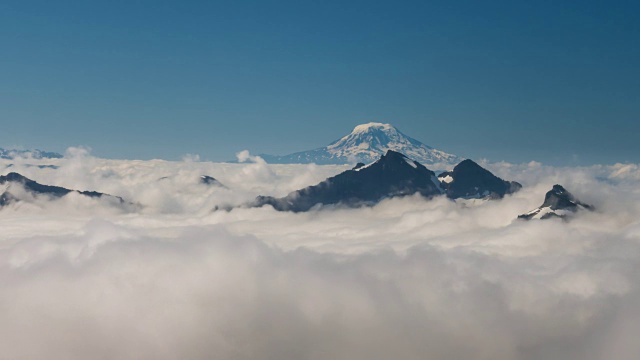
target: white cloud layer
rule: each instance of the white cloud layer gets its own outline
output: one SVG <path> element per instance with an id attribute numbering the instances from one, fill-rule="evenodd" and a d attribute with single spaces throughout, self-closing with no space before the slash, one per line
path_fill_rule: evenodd
<path id="1" fill-rule="evenodd" d="M 387 200 L 372 208 L 350 209 L 332 208 L 301 214 L 275 212 L 268 208 L 211 212 L 216 205 L 243 203 L 259 194 L 280 196 L 343 171 L 347 166 L 268 165 L 247 153 L 240 155 L 251 163 L 215 165 L 189 155 L 183 162 L 103 160 L 91 157 L 85 149 L 70 149 L 65 159 L 40 161 L 31 159 L 1 162 L 4 172 L 15 171 L 42 183 L 112 194 L 143 206 L 139 212 L 122 211 L 107 203 L 74 195 L 53 201 L 38 199 L 0 209 L 0 347 L 3 359 L 324 359 L 639 359 L 640 314 L 640 166 L 633 164 L 571 168 L 548 167 L 541 164 L 483 164 L 501 177 L 523 183 L 523 191 L 499 201 L 459 204 L 440 198 L 429 201 L 416 197 Z M 572 221 L 514 221 L 515 217 L 542 204 L 544 193 L 558 182 L 585 202 L 595 205 L 598 211 L 581 215 Z M 228 188 L 213 187 L 198 183 L 201 175 L 213 176 Z M 57 169 L 28 166 L 53 163 Z"/>

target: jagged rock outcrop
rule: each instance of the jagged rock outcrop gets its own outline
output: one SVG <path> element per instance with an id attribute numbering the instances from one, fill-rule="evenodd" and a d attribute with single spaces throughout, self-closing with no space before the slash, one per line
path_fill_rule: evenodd
<path id="1" fill-rule="evenodd" d="M 496 199 L 501 198 L 508 194 L 514 193 L 522 188 L 521 184 L 513 181 L 506 181 L 496 176 L 473 161 L 468 159 L 457 164 L 452 171 L 441 173 L 438 177 L 448 197 L 452 199 L 476 199 L 481 198 Z"/>
<path id="2" fill-rule="evenodd" d="M 539 207 L 525 214 L 519 215 L 518 218 L 524 220 L 539 219 L 560 218 L 567 219 L 579 211 L 584 210 L 594 210 L 594 206 L 583 203 L 576 198 L 562 186 L 555 184 L 551 190 L 546 193 L 543 204 Z"/>

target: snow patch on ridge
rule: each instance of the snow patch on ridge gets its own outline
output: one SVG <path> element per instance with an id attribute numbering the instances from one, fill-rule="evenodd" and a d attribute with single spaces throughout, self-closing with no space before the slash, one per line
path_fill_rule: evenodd
<path id="1" fill-rule="evenodd" d="M 453 181 L 453 177 L 449 175 L 447 175 L 439 179 L 443 182 L 447 183 L 451 183 Z"/>

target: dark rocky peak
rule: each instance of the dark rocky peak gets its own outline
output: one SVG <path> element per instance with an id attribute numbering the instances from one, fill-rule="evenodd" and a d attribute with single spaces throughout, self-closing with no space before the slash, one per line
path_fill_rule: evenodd
<path id="1" fill-rule="evenodd" d="M 452 171 L 441 173 L 439 177 L 443 187 L 446 191 L 448 197 L 453 199 L 464 198 L 488 198 L 492 199 L 505 197 L 504 195 L 513 193 L 521 189 L 521 184 L 510 181 L 506 181 L 496 176 L 472 160 L 466 159 L 455 166 Z"/>
<path id="2" fill-rule="evenodd" d="M 213 177 L 207 175 L 204 175 L 200 176 L 200 183 L 207 185 L 211 185 L 215 186 L 226 187 L 219 181 Z"/>
<path id="3" fill-rule="evenodd" d="M 63 196 L 73 191 L 62 187 L 45 185 L 38 183 L 16 172 L 12 172 L 4 176 L 0 176 L 0 184 L 10 183 L 18 183 L 22 185 L 27 191 L 38 194 L 45 194 L 58 197 Z"/>
<path id="4" fill-rule="evenodd" d="M 31 180 L 18 173 L 14 172 L 11 172 L 6 175 L 0 176 L 0 184 L 4 184 L 6 182 L 19 182 L 23 183 L 27 181 L 31 181 Z"/>
<path id="5" fill-rule="evenodd" d="M 370 172 L 377 171 L 389 171 L 387 172 L 399 171 L 403 173 L 426 173 L 435 176 L 434 172 L 428 169 L 423 165 L 416 161 L 410 159 L 402 153 L 391 150 L 389 150 L 376 161 L 368 166 L 362 166 L 357 170 Z"/>
<path id="6" fill-rule="evenodd" d="M 444 193 L 433 171 L 397 152 L 390 150 L 378 160 L 367 166 L 359 166 L 327 179 L 319 184 L 295 191 L 282 198 L 275 198 L 267 196 L 261 196 L 248 206 L 259 207 L 265 205 L 272 205 L 276 210 L 297 212 L 306 211 L 319 204 L 341 204 L 347 206 L 373 205 L 383 199 L 389 197 L 410 195 L 418 193 L 426 197 L 430 197 Z"/>
<path id="7" fill-rule="evenodd" d="M 590 208 L 593 206 L 585 204 L 581 202 L 577 199 L 561 185 L 555 184 L 552 189 L 546 193 L 544 201 L 542 207 L 549 207 L 553 210 L 563 209 L 576 208 L 581 206 L 585 208 Z"/>
<path id="8" fill-rule="evenodd" d="M 227 187 L 215 178 L 207 175 L 200 175 L 198 179 L 198 183 L 201 184 L 213 186 L 217 186 L 225 188 Z M 174 177 L 168 176 L 164 176 L 158 179 L 158 181 L 170 180 Z"/>
<path id="9" fill-rule="evenodd" d="M 0 197 L 0 206 L 4 206 L 11 202 L 23 200 L 11 192 L 11 187 L 17 183 L 27 191 L 35 195 L 44 195 L 56 198 L 62 197 L 72 192 L 78 193 L 84 196 L 95 198 L 107 197 L 116 199 L 121 204 L 125 203 L 122 198 L 94 191 L 79 191 L 57 186 L 53 186 L 41 184 L 22 175 L 16 172 L 12 172 L 8 174 L 0 177 L 0 185 L 8 185 L 4 192 Z"/>
<path id="10" fill-rule="evenodd" d="M 556 184 L 545 195 L 544 203 L 539 207 L 525 214 L 519 215 L 518 218 L 526 220 L 535 219 L 543 219 L 554 218 L 556 217 L 566 219 L 580 210 L 594 210 L 593 206 L 581 202 L 562 186 Z"/>

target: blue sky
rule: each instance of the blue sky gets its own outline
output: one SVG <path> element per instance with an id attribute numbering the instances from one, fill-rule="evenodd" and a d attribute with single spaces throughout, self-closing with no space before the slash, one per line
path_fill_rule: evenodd
<path id="1" fill-rule="evenodd" d="M 154 158 L 177 159 L 190 152 L 208 160 L 228 160 L 244 148 L 256 153 L 283 154 L 323 146 L 349 132 L 356 124 L 373 121 L 391 123 L 407 134 L 437 148 L 466 157 L 519 162 L 534 160 L 565 165 L 640 161 L 640 26 L 637 21 L 640 5 L 631 1 L 489 1 L 160 1 L 21 1 L 0 1 L 0 125 L 0 145 L 63 151 L 67 146 L 89 145 L 97 156 L 120 158 Z"/>

